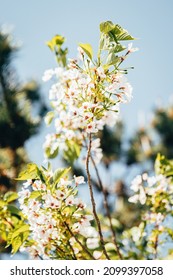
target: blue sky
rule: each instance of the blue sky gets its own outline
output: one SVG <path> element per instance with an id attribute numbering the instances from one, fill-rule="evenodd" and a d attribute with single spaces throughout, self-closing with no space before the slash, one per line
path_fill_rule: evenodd
<path id="1" fill-rule="evenodd" d="M 57 33 L 64 35 L 67 39 L 67 43 L 72 57 L 76 56 L 76 47 L 79 42 L 87 42 L 92 44 L 96 52 L 99 35 L 99 24 L 101 21 L 110 20 L 121 25 L 125 28 L 134 36 L 140 38 L 134 42 L 135 46 L 139 47 L 140 51 L 131 55 L 132 56 L 125 64 L 136 68 L 130 71 L 129 75 L 129 79 L 134 89 L 133 93 L 134 97 L 131 103 L 122 107 L 122 116 L 127 124 L 127 130 L 130 134 L 134 128 L 138 125 L 138 120 L 139 112 L 145 111 L 148 119 L 157 99 L 161 99 L 162 104 L 166 105 L 170 103 L 170 97 L 173 93 L 173 72 L 172 68 L 173 62 L 173 36 L 172 32 L 173 22 L 173 1 L 149 0 L 142 1 L 136 0 L 127 1 L 105 0 L 86 1 L 80 0 L 67 1 L 53 0 L 29 0 L 31 1 L 21 0 L 12 1 L 8 0 L 0 1 L 0 24 L 5 24 L 13 25 L 14 29 L 13 33 L 16 39 L 20 40 L 24 43 L 16 61 L 16 66 L 20 77 L 24 80 L 31 78 L 35 78 L 42 84 L 44 95 L 47 95 L 46 88 L 41 79 L 44 70 L 55 66 L 55 62 L 53 56 L 44 43 Z M 30 142 L 29 147 L 39 138 L 35 138 Z M 30 156 L 36 159 L 34 149 Z"/>

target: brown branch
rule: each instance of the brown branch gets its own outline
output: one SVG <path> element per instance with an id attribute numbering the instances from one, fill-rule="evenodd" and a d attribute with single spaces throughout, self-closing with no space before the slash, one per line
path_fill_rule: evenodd
<path id="1" fill-rule="evenodd" d="M 77 260 L 77 258 L 74 251 L 73 247 L 70 243 L 70 241 L 68 241 L 68 243 L 73 255 L 73 259 Z"/>
<path id="2" fill-rule="evenodd" d="M 154 244 L 154 259 L 157 259 L 158 255 L 158 251 L 159 239 L 159 232 L 156 236 L 156 238 Z M 159 225 L 157 223 L 155 226 L 156 231 L 157 230 L 158 230 Z"/>
<path id="3" fill-rule="evenodd" d="M 116 234 L 113 228 L 111 215 L 109 209 L 107 197 L 107 193 L 104 187 L 103 186 L 98 170 L 98 169 L 92 156 L 91 154 L 91 160 L 93 164 L 94 168 L 95 169 L 98 180 L 100 187 L 101 190 L 103 194 L 104 200 L 104 205 L 106 212 L 107 218 L 108 216 L 111 232 L 112 236 L 112 240 L 114 244 L 118 255 L 121 260 L 123 259 L 117 243 L 116 236 Z"/>
<path id="4" fill-rule="evenodd" d="M 89 135 L 89 143 L 87 152 L 86 165 L 86 169 L 88 181 L 88 184 L 90 192 L 90 196 L 93 210 L 93 214 L 95 218 L 97 225 L 100 238 L 100 241 L 103 251 L 104 254 L 107 259 L 110 259 L 105 248 L 105 245 L 102 232 L 101 225 L 99 218 L 96 211 L 96 205 L 93 193 L 93 190 L 91 182 L 91 178 L 89 170 L 89 159 L 91 156 L 91 142 L 92 144 L 91 136 L 91 132 Z"/>

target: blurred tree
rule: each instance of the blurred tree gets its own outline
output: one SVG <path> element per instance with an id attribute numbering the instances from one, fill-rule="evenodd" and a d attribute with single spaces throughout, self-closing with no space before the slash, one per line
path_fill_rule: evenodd
<path id="1" fill-rule="evenodd" d="M 165 155 L 168 159 L 172 159 L 173 157 L 173 107 L 171 104 L 169 107 L 165 108 L 159 108 L 155 110 L 155 116 L 152 122 L 152 125 L 155 130 L 159 136 L 160 138 L 160 148 L 159 146 L 160 152 L 159 150 L 160 153 Z"/>
<path id="2" fill-rule="evenodd" d="M 14 179 L 17 176 L 28 160 L 26 151 L 24 147 L 25 143 L 29 138 L 37 133 L 41 122 L 41 117 L 47 109 L 44 103 L 41 99 L 39 86 L 35 81 L 31 81 L 23 85 L 18 80 L 13 64 L 13 60 L 18 50 L 17 46 L 14 45 L 11 35 L 0 31 L 0 192 L 3 193 L 10 189 L 11 190 L 16 190 L 16 183 Z"/>
<path id="3" fill-rule="evenodd" d="M 129 147 L 126 154 L 126 161 L 129 166 L 136 163 L 143 163 L 148 160 L 154 163 L 157 153 L 160 153 L 164 155 L 169 159 L 173 158 L 173 106 L 171 105 L 166 108 L 156 108 L 154 111 L 154 115 L 153 119 L 145 128 L 141 128 L 136 131 L 129 141 Z"/>
<path id="4" fill-rule="evenodd" d="M 101 146 L 103 153 L 103 161 L 106 168 L 109 168 L 109 165 L 111 162 L 119 160 L 121 157 L 123 152 L 122 148 L 123 134 L 123 123 L 120 121 L 118 121 L 115 128 L 113 129 L 108 128 L 110 127 L 105 126 L 103 130 L 99 131 L 99 135 L 98 135 L 101 140 Z"/>
<path id="5" fill-rule="evenodd" d="M 150 134 L 146 128 L 140 128 L 140 129 L 136 131 L 129 141 L 129 147 L 126 153 L 126 159 L 127 165 L 131 165 L 137 163 L 141 163 L 147 160 L 152 158 L 154 159 L 157 153 L 154 148 L 155 145 L 152 139 L 151 138 Z"/>

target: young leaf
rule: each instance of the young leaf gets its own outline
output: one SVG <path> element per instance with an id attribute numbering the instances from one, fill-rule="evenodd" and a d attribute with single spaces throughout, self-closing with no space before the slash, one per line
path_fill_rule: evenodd
<path id="1" fill-rule="evenodd" d="M 54 113 L 55 112 L 51 111 L 47 113 L 44 119 L 46 124 L 46 125 L 50 125 L 54 117 Z"/>
<path id="2" fill-rule="evenodd" d="M 38 169 L 37 165 L 33 163 L 29 163 L 27 166 L 26 170 L 22 171 L 19 175 L 17 179 L 16 177 L 16 180 L 22 180 L 35 179 L 39 179 L 38 170 Z"/>
<path id="3" fill-rule="evenodd" d="M 130 35 L 127 30 L 124 29 L 119 25 L 117 23 L 112 31 L 116 37 L 117 40 L 119 41 L 130 40 L 134 40 L 135 38 Z"/>
<path id="4" fill-rule="evenodd" d="M 58 154 L 59 150 L 59 147 L 58 147 L 52 152 L 50 147 L 46 147 L 45 149 L 45 153 L 47 158 L 51 159 L 55 158 Z"/>
<path id="5" fill-rule="evenodd" d="M 59 47 L 64 43 L 65 39 L 63 36 L 59 35 L 55 35 L 50 41 L 46 42 L 47 46 L 52 50 L 50 51 L 54 51 L 55 47 L 57 46 Z"/>
<path id="6" fill-rule="evenodd" d="M 171 175 L 173 178 L 173 162 L 172 160 L 168 160 L 165 156 L 158 154 L 155 162 L 155 170 L 156 174 L 162 174 L 166 176 L 166 177 L 170 177 Z"/>
<path id="7" fill-rule="evenodd" d="M 115 56 L 115 54 L 111 52 L 108 56 L 106 62 L 106 64 L 111 65 L 115 65 L 121 61 L 121 59 L 117 56 Z"/>
<path id="8" fill-rule="evenodd" d="M 6 204 L 3 200 L 0 200 L 0 208 L 3 208 Z"/>
<path id="9" fill-rule="evenodd" d="M 4 195 L 4 200 L 8 203 L 13 201 L 17 199 L 18 198 L 18 194 L 15 192 L 10 191 L 8 192 Z"/>
<path id="10" fill-rule="evenodd" d="M 40 195 L 40 191 L 35 191 L 31 192 L 31 193 L 29 197 L 29 199 L 34 199 L 38 198 L 41 194 Z"/>
<path id="11" fill-rule="evenodd" d="M 71 168 L 71 167 L 67 168 L 62 168 L 58 169 L 54 172 L 53 179 L 54 183 L 57 184 L 59 182 L 60 178 L 61 178 L 66 174 L 68 173 Z"/>
<path id="12" fill-rule="evenodd" d="M 61 46 L 65 41 L 65 37 L 64 37 L 60 35 L 56 35 L 52 38 L 52 42 L 56 45 L 57 45 Z"/>
<path id="13" fill-rule="evenodd" d="M 12 253 L 15 254 L 18 250 L 22 244 L 23 243 L 22 240 L 21 236 L 19 235 L 15 237 L 12 241 Z"/>
<path id="14" fill-rule="evenodd" d="M 115 53 L 121 52 L 122 51 L 126 49 L 126 47 L 121 45 L 122 44 L 117 44 L 115 48 L 114 47 L 112 51 Z"/>
<path id="15" fill-rule="evenodd" d="M 92 46 L 89 44 L 79 44 L 79 45 L 88 56 L 92 61 L 93 53 Z"/>
<path id="16" fill-rule="evenodd" d="M 24 232 L 29 231 L 30 228 L 29 225 L 26 224 L 22 226 L 15 231 L 13 232 L 12 236 L 12 240 L 16 238 L 19 234 Z"/>
<path id="17" fill-rule="evenodd" d="M 8 205 L 7 208 L 9 212 L 13 215 L 17 215 L 20 216 L 21 214 L 21 212 L 18 208 L 13 205 Z"/>
<path id="18" fill-rule="evenodd" d="M 66 161 L 72 164 L 77 158 L 78 160 L 79 154 L 80 156 L 81 146 L 79 144 L 72 140 L 73 141 L 68 141 L 67 144 L 68 149 L 64 151 L 64 152 L 63 156 Z"/>
<path id="19" fill-rule="evenodd" d="M 102 22 L 100 25 L 100 31 L 103 33 L 107 33 L 114 29 L 115 25 L 110 21 L 105 21 L 107 22 Z"/>
<path id="20" fill-rule="evenodd" d="M 51 51 L 54 51 L 54 45 L 52 41 L 48 41 L 47 43 L 46 41 L 47 46 L 49 47 Z"/>

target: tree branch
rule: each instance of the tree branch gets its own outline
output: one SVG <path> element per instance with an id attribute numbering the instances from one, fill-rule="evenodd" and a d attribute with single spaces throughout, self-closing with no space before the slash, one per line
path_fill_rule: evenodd
<path id="1" fill-rule="evenodd" d="M 110 259 L 105 248 L 105 246 L 102 232 L 101 228 L 101 224 L 98 216 L 96 210 L 96 205 L 94 197 L 93 192 L 91 181 L 91 178 L 89 170 L 89 159 L 91 156 L 91 142 L 92 144 L 91 136 L 91 132 L 89 135 L 89 143 L 87 152 L 86 165 L 86 169 L 88 181 L 88 184 L 90 192 L 91 201 L 93 210 L 93 214 L 95 218 L 97 225 L 100 238 L 100 241 L 103 251 L 104 254 L 107 259 Z"/>
<path id="2" fill-rule="evenodd" d="M 91 154 L 91 160 L 93 164 L 94 168 L 95 169 L 98 180 L 100 187 L 101 190 L 103 194 L 104 200 L 104 206 L 106 210 L 106 214 L 109 220 L 110 227 L 112 236 L 112 240 L 116 248 L 117 253 L 119 257 L 119 259 L 123 259 L 117 243 L 116 236 L 116 234 L 113 228 L 111 215 L 109 209 L 107 198 L 107 194 L 105 188 L 104 188 L 99 174 L 98 169 L 92 156 Z"/>

